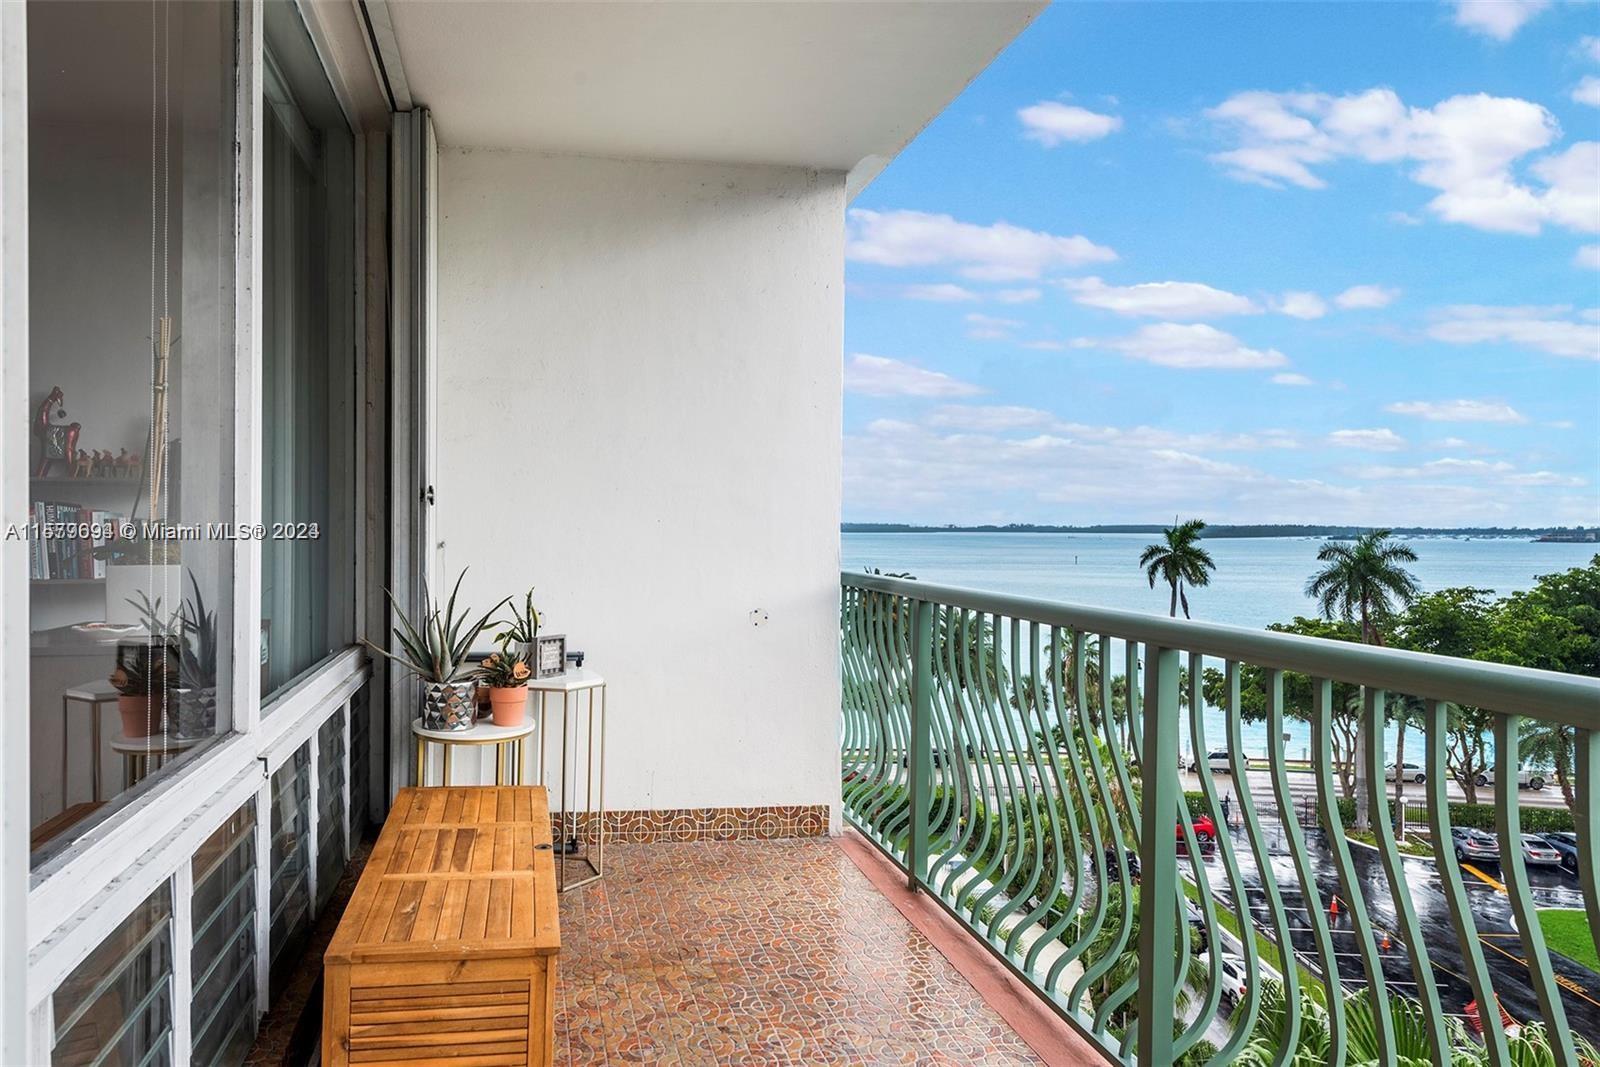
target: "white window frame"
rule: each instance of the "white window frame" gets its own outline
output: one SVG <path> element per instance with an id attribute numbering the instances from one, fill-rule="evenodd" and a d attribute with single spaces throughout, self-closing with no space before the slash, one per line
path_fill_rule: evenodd
<path id="1" fill-rule="evenodd" d="M 311 749 L 309 886 L 313 919 L 316 913 L 315 854 L 319 830 L 317 731 L 335 714 L 344 714 L 344 859 L 351 855 L 351 699 L 372 674 L 366 651 L 356 644 L 333 654 L 274 696 L 263 716 L 258 661 L 261 584 L 259 543 L 240 539 L 232 547 L 231 733 L 218 738 L 28 874 L 29 751 L 26 722 L 0 748 L 0 969 L 0 1062 L 47 1063 L 54 1043 L 51 997 L 58 985 L 163 881 L 173 892 L 172 1050 L 181 1063 L 189 1050 L 192 861 L 196 849 L 246 803 L 255 800 L 257 1012 L 267 1012 L 270 910 L 270 776 L 304 743 Z M 235 243 L 235 426 L 232 512 L 237 525 L 258 523 L 263 459 L 258 408 L 262 395 L 262 254 L 263 8 L 261 0 L 237 0 Z M 28 395 L 27 287 L 11 281 L 27 278 L 26 7 L 0 3 L 0 261 L 7 283 L 0 307 L 0 399 L 13 408 Z M 0 701 L 26 708 L 30 683 L 26 544 L 0 547 Z M 318 18 L 303 19 L 353 132 L 355 146 L 356 368 L 363 374 L 365 261 L 364 148 L 346 87 Z M 0 489 L 6 522 L 26 520 L 28 439 L 19 419 L 0 427 Z M 352 596 L 362 602 L 365 522 L 356 523 Z M 364 409 L 357 405 L 356 441 L 365 442 Z M 357 481 L 357 513 L 367 505 L 363 482 Z"/>

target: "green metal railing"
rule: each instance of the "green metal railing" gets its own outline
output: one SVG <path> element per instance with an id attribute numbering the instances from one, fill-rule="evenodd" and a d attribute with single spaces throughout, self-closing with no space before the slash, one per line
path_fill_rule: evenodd
<path id="1" fill-rule="evenodd" d="M 1503 889 L 1515 918 L 1516 947 L 1540 1012 L 1521 1036 L 1510 1039 L 1499 1024 L 1495 983 L 1469 893 L 1455 861 L 1446 784 L 1446 717 L 1451 705 L 1492 710 L 1496 781 L 1515 782 L 1524 719 L 1570 727 L 1574 747 L 1579 879 L 1592 934 L 1600 931 L 1600 854 L 1591 845 L 1600 810 L 1600 680 L 1268 632 L 1028 599 L 873 575 L 843 574 L 841 607 L 843 800 L 846 819 L 906 871 L 909 885 L 932 896 L 1063 1018 L 1114 1059 L 1142 1063 L 1592 1063 L 1592 1050 L 1571 1025 L 1537 916 L 1522 851 L 1518 791 L 1494 790 Z M 1418 917 L 1412 892 L 1428 872 L 1405 858 L 1391 820 L 1384 731 L 1388 712 L 1402 694 L 1422 724 L 1427 824 L 1449 920 L 1445 937 Z M 1242 742 L 1247 690 L 1275 740 L 1290 713 L 1310 722 L 1315 825 L 1301 828 L 1282 744 L 1268 744 L 1267 787 L 1251 789 Z M 1339 801 L 1333 722 L 1355 720 L 1368 741 L 1352 757 L 1371 817 L 1379 865 L 1357 864 Z M 1440 995 L 1433 947 L 1483 1006 L 1481 1037 Z M 1178 770 L 1183 733 L 1196 755 L 1199 798 L 1185 798 Z M 1227 805 L 1204 755 L 1223 747 L 1228 751 L 1232 795 Z M 1224 973 L 1223 955 L 1238 955 L 1246 975 L 1242 996 Z M 1206 706 L 1221 714 L 1223 737 L 1207 737 Z M 1284 683 L 1310 698 L 1290 707 Z"/>

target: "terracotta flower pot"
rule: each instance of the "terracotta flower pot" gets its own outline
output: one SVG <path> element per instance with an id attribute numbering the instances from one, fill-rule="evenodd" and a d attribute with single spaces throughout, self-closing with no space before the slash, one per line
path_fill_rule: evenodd
<path id="1" fill-rule="evenodd" d="M 526 685 L 511 687 L 490 687 L 489 696 L 492 708 L 493 724 L 499 726 L 518 726 L 524 724 L 526 712 L 527 689 Z"/>
<path id="2" fill-rule="evenodd" d="M 165 702 L 161 694 L 136 693 L 119 695 L 117 702 L 122 721 L 122 730 L 124 738 L 142 738 L 160 732 L 164 721 Z"/>

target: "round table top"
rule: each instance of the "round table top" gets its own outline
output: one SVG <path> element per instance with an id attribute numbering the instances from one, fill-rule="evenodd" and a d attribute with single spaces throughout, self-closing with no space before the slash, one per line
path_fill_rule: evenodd
<path id="1" fill-rule="evenodd" d="M 110 739 L 109 744 L 112 750 L 123 754 L 167 753 L 184 751 L 209 738 L 180 737 L 170 733 L 164 739 L 160 733 L 147 736 L 130 738 L 118 735 Z"/>
<path id="2" fill-rule="evenodd" d="M 525 713 L 524 723 L 516 726 L 499 726 L 488 720 L 476 721 L 468 730 L 434 730 L 424 728 L 420 717 L 414 719 L 411 725 L 414 736 L 428 740 L 449 744 L 487 744 L 507 742 L 528 736 L 535 728 L 535 721 Z"/>
<path id="3" fill-rule="evenodd" d="M 548 692 L 567 692 L 603 686 L 605 682 L 604 676 L 587 668 L 569 669 L 562 674 L 541 678 L 533 678 L 527 683 L 530 690 Z"/>

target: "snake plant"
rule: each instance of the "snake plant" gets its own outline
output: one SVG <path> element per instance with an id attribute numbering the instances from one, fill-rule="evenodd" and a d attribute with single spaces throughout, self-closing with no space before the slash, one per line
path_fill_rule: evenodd
<path id="1" fill-rule="evenodd" d="M 470 610 L 463 607 L 458 614 L 456 604 L 460 585 L 466 573 L 464 568 L 443 608 L 432 602 L 424 582 L 424 601 L 431 605 L 419 624 L 408 617 L 390 590 L 385 590 L 399 623 L 392 631 L 399 650 L 396 654 L 363 639 L 368 648 L 398 664 L 426 683 L 441 684 L 462 680 L 471 673 L 467 657 L 474 643 L 508 599 L 500 601 L 474 623 L 469 624 Z"/>

